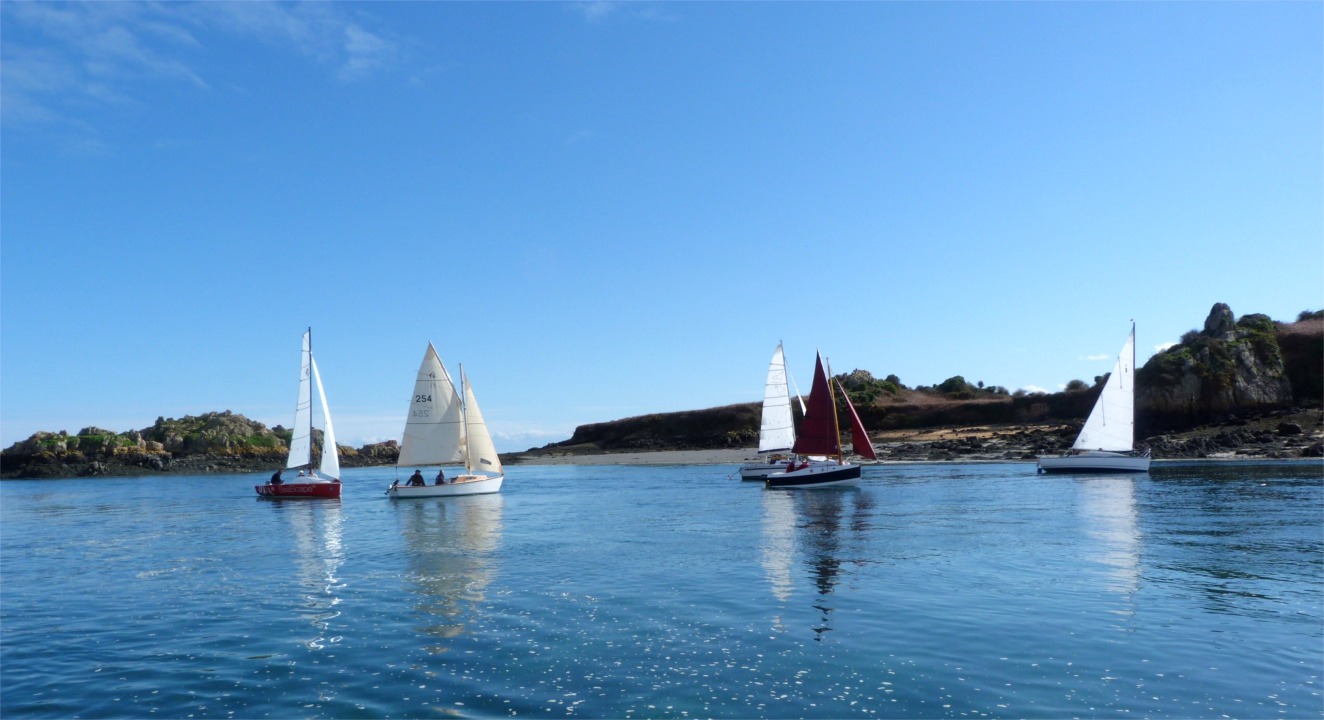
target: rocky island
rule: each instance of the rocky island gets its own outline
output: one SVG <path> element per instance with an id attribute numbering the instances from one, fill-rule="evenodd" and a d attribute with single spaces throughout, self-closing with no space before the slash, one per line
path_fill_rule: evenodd
<path id="1" fill-rule="evenodd" d="M 1324 454 L 1324 312 L 1303 312 L 1293 323 L 1276 322 L 1261 313 L 1236 318 L 1227 304 L 1215 304 L 1201 329 L 1188 332 L 1177 345 L 1153 356 L 1137 373 L 1137 440 L 1151 449 L 1156 459 L 1203 458 L 1318 458 Z M 969 382 L 959 375 L 932 386 L 907 387 L 893 374 L 881 379 L 859 369 L 839 377 L 869 430 L 881 461 L 1027 460 L 1069 449 L 1107 377 L 1073 381 L 1059 393 L 1029 393 Z M 92 426 L 77 432 L 38 432 L 0 452 L 0 478 L 22 478 L 269 471 L 284 464 L 292 431 L 280 426 L 272 428 L 228 411 L 174 419 L 158 418 L 151 427 L 119 433 Z M 579 426 L 569 440 L 503 456 L 503 462 L 599 462 L 669 453 L 680 462 L 705 461 L 691 452 L 706 451 L 711 462 L 737 462 L 756 453 L 761 404 L 743 403 L 702 410 L 654 414 Z M 392 441 L 355 448 L 339 445 L 342 466 L 390 465 L 398 459 L 398 445 Z M 314 454 L 321 445 L 321 431 L 314 429 Z"/>

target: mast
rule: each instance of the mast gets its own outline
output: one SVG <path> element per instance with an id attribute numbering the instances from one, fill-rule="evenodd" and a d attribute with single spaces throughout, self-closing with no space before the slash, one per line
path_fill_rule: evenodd
<path id="1" fill-rule="evenodd" d="M 307 429 L 308 433 L 310 451 L 308 461 L 309 474 L 312 475 L 313 462 L 311 450 L 313 443 L 312 428 L 313 430 L 311 387 L 311 373 L 313 373 L 313 360 L 311 334 L 311 326 L 307 326 L 308 340 L 308 356 L 310 379 L 310 394 L 309 398 L 308 423 Z M 325 453 L 325 434 L 322 452 Z"/>
<path id="2" fill-rule="evenodd" d="M 465 473 L 473 473 L 473 467 L 469 467 L 469 415 L 466 411 L 465 404 L 465 364 L 459 362 L 459 428 L 465 436 L 459 445 L 459 449 L 465 456 Z"/>
<path id="3" fill-rule="evenodd" d="M 841 440 L 839 419 L 835 395 L 832 390 L 832 380 L 835 379 L 830 364 L 830 358 L 825 360 L 827 372 L 829 377 L 828 388 L 833 414 L 834 429 L 837 440 L 837 455 L 839 464 L 844 462 L 844 455 L 841 447 L 842 443 Z"/>

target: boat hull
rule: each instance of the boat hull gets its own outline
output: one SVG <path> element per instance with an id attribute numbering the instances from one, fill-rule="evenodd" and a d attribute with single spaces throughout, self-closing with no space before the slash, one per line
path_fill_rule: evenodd
<path id="1" fill-rule="evenodd" d="M 339 499 L 341 495 L 341 482 L 318 482 L 314 483 L 298 482 L 289 482 L 276 485 L 268 484 L 254 486 L 258 496 L 269 498 L 292 499 Z"/>
<path id="2" fill-rule="evenodd" d="M 804 489 L 847 486 L 856 484 L 862 474 L 860 466 L 847 463 L 811 463 L 808 467 L 790 472 L 782 471 L 768 475 L 765 479 L 765 487 L 771 489 Z"/>
<path id="3" fill-rule="evenodd" d="M 401 499 L 458 496 L 494 493 L 499 492 L 504 480 L 504 475 L 492 477 L 482 476 L 459 476 L 451 482 L 440 485 L 411 486 L 405 485 L 394 485 L 388 489 L 386 494 L 393 499 Z"/>
<path id="4" fill-rule="evenodd" d="M 762 481 L 772 474 L 786 471 L 788 457 L 779 461 L 768 463 L 756 463 L 742 466 L 739 472 L 742 480 L 753 481 Z M 839 465 L 834 461 L 827 461 L 821 459 L 810 459 L 810 463 L 816 465 L 820 464 L 835 468 Z"/>
<path id="5" fill-rule="evenodd" d="M 741 479 L 745 481 L 760 481 L 765 479 L 769 474 L 780 471 L 785 469 L 785 463 L 777 464 L 754 464 L 742 466 L 739 471 Z"/>
<path id="6" fill-rule="evenodd" d="M 1095 451 L 1073 455 L 1054 457 L 1041 457 L 1038 461 L 1038 471 L 1042 473 L 1135 472 L 1148 472 L 1151 458 L 1148 453 L 1141 455 Z"/>

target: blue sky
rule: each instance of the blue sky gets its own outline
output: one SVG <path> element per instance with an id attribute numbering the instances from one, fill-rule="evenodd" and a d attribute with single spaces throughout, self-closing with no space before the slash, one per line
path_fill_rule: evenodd
<path id="1" fill-rule="evenodd" d="M 1285 320 L 1324 304 L 1324 6 L 1319 3 L 69 3 L 0 2 L 0 251 L 0 443 L 6 446 L 38 430 L 139 429 L 165 417 L 228 409 L 272 425 L 292 422 L 300 334 L 309 325 L 341 443 L 399 438 L 414 374 L 430 339 L 453 372 L 464 363 L 500 449 L 517 450 L 566 438 L 579 423 L 759 400 L 770 352 L 783 339 L 792 372 L 806 391 L 818 347 L 841 373 L 858 367 L 917 386 L 959 374 L 994 385 L 1049 389 L 1107 372 L 1134 318 L 1140 361 L 1200 323 L 1215 302 Z"/>

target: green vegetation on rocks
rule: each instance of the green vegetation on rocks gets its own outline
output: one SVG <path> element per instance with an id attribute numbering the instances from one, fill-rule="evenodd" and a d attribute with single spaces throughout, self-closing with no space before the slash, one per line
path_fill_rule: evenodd
<path id="1" fill-rule="evenodd" d="M 96 427 L 85 428 L 72 437 L 65 432 L 38 432 L 0 452 L 0 477 L 58 477 L 100 475 L 125 475 L 167 471 L 174 473 L 203 472 L 232 472 L 266 470 L 283 466 L 289 451 L 290 431 L 279 426 L 273 429 L 229 411 L 174 418 L 159 417 L 151 427 L 119 433 Z M 398 456 L 398 446 L 393 441 L 360 448 L 338 446 L 343 466 L 393 463 Z M 313 429 L 313 463 L 320 461 L 322 431 Z"/>

